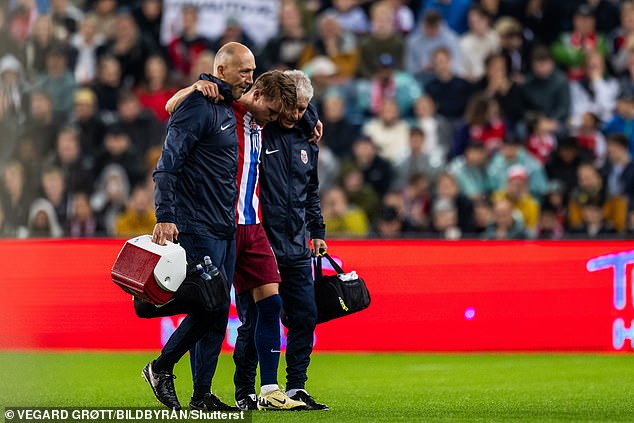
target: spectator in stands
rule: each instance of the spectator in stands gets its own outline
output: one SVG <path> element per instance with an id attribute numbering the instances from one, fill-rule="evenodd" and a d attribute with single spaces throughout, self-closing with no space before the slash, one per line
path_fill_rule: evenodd
<path id="1" fill-rule="evenodd" d="M 140 157 L 144 156 L 150 147 L 157 145 L 162 145 L 164 139 L 162 126 L 157 120 L 151 110 L 142 107 L 136 94 L 132 91 L 122 90 L 119 95 L 118 106 L 118 123 L 125 133 L 129 136 L 131 143 L 131 151 Z M 132 175 L 130 180 L 134 183 L 138 182 Z"/>
<path id="2" fill-rule="evenodd" d="M 71 212 L 69 218 L 69 225 L 68 236 L 72 238 L 87 238 L 105 235 L 105 231 L 104 228 L 98 226 L 99 224 L 91 207 L 88 195 L 84 192 L 80 192 L 74 193 L 73 198 Z"/>
<path id="3" fill-rule="evenodd" d="M 585 239 L 603 239 L 616 237 L 617 232 L 606 219 L 601 201 L 597 198 L 593 197 L 588 197 L 580 204 L 581 222 L 579 225 L 573 227 L 569 232 L 572 236 L 582 237 Z"/>
<path id="4" fill-rule="evenodd" d="M 581 4 L 575 12 L 573 19 L 573 25 L 572 32 L 566 32 L 562 33 L 557 41 L 552 47 L 553 58 L 558 65 L 567 71 L 568 79 L 572 81 L 579 80 L 585 77 L 587 73 L 586 68 L 586 56 L 588 52 L 595 51 L 599 53 L 601 57 L 605 57 L 608 53 L 608 46 L 606 37 L 603 34 L 596 31 L 596 23 L 592 8 L 586 4 Z"/>
<path id="5" fill-rule="evenodd" d="M 404 159 L 407 155 L 408 148 L 407 146 L 410 127 L 406 120 L 401 117 L 399 107 L 395 100 L 387 97 L 382 99 L 378 117 L 371 119 L 363 126 L 362 130 L 363 134 L 371 138 L 377 146 L 379 156 L 387 160 L 393 165 Z"/>
<path id="6" fill-rule="evenodd" d="M 335 186 L 324 193 L 321 200 L 323 218 L 326 225 L 328 225 L 330 237 L 362 237 L 367 235 L 369 231 L 369 224 L 368 219 L 362 209 L 355 207 L 349 205 L 344 190 Z"/>
<path id="7" fill-rule="evenodd" d="M 630 48 L 624 53 L 626 57 L 625 66 L 623 72 L 621 72 L 619 80 L 619 90 L 620 95 L 634 95 L 634 34 L 632 37 L 632 48 Z"/>
<path id="8" fill-rule="evenodd" d="M 161 0 L 141 0 L 136 8 L 134 8 L 132 13 L 141 33 L 143 37 L 150 40 L 157 46 L 161 44 L 161 29 L 162 11 L 163 9 Z"/>
<path id="9" fill-rule="evenodd" d="M 483 238 L 490 240 L 521 240 L 527 237 L 521 222 L 520 220 L 515 217 L 513 205 L 507 199 L 503 199 L 493 204 L 493 222 L 484 233 Z"/>
<path id="10" fill-rule="evenodd" d="M 484 62 L 485 70 L 485 74 L 483 78 L 475 84 L 474 91 L 484 93 L 488 96 L 494 98 L 498 102 L 506 120 L 510 125 L 510 129 L 518 132 L 518 126 L 522 121 L 526 112 L 526 107 L 523 90 L 520 85 L 511 79 L 509 73 L 508 62 L 502 53 L 494 53 L 486 57 Z"/>
<path id="11" fill-rule="evenodd" d="M 49 0 L 50 5 L 49 14 L 51 16 L 54 29 L 57 38 L 65 42 L 69 41 L 71 35 L 77 32 L 80 22 L 84 17 L 81 10 L 67 0 Z"/>
<path id="12" fill-rule="evenodd" d="M 325 13 L 333 13 L 337 18 L 341 27 L 345 30 L 359 35 L 366 34 L 370 29 L 368 18 L 364 11 L 359 5 L 359 0 L 332 0 L 332 7 L 325 10 Z"/>
<path id="13" fill-rule="evenodd" d="M 392 189 L 401 190 L 406 184 L 412 174 L 417 173 L 422 173 L 428 175 L 433 181 L 442 168 L 442 163 L 438 162 L 433 162 L 429 154 L 425 152 L 425 145 L 427 141 L 425 132 L 421 129 L 417 127 L 410 127 L 408 136 L 409 149 L 407 155 L 401 160 L 396 163 L 395 168 L 395 177 L 393 182 Z"/>
<path id="14" fill-rule="evenodd" d="M 246 46 L 251 50 L 257 53 L 257 45 L 248 35 L 243 29 L 239 21 L 236 17 L 230 16 L 225 20 L 225 27 L 222 33 L 218 38 L 211 40 L 210 47 L 211 51 L 217 51 L 225 44 L 232 42 L 237 42 Z"/>
<path id="15" fill-rule="evenodd" d="M 103 34 L 97 33 L 97 17 L 93 14 L 88 14 L 79 24 L 79 32 L 71 34 L 70 44 L 75 50 L 77 54 L 76 62 L 73 71 L 76 82 L 80 85 L 89 85 L 93 83 L 97 75 L 97 50 L 104 44 L 106 40 Z"/>
<path id="16" fill-rule="evenodd" d="M 507 63 L 507 70 L 509 78 L 516 83 L 523 83 L 526 75 L 529 71 L 530 54 L 531 45 L 524 37 L 522 24 L 514 18 L 509 16 L 504 16 L 496 21 L 495 26 L 500 42 L 500 52 L 504 57 Z"/>
<path id="17" fill-rule="evenodd" d="M 6 223 L 9 227 L 14 228 L 18 235 L 23 235 L 27 228 L 29 208 L 31 203 L 33 193 L 25 192 L 25 181 L 24 170 L 21 164 L 16 161 L 10 161 L 4 168 L 2 174 L 2 184 L 0 187 L 0 202 L 4 207 L 4 215 Z"/>
<path id="18" fill-rule="evenodd" d="M 605 138 L 600 130 L 601 122 L 598 116 L 591 112 L 582 113 L 580 125 L 572 130 L 571 133 L 577 140 L 580 147 L 585 150 L 586 155 L 592 158 L 597 166 L 600 166 L 604 163 L 606 155 L 606 143 Z"/>
<path id="19" fill-rule="evenodd" d="M 440 47 L 432 53 L 433 67 L 429 76 L 428 81 L 424 86 L 424 92 L 436 102 L 438 114 L 454 122 L 463 117 L 472 89 L 471 85 L 466 81 L 458 76 L 453 69 L 451 51 L 444 47 Z"/>
<path id="20" fill-rule="evenodd" d="M 280 29 L 279 34 L 268 41 L 257 61 L 259 65 L 262 69 L 271 69 L 275 68 L 286 69 L 293 69 L 297 67 L 304 50 L 310 45 L 311 41 L 302 25 L 302 21 L 299 7 L 295 1 L 286 1 L 281 4 L 280 11 Z"/>
<path id="21" fill-rule="evenodd" d="M 363 174 L 355 165 L 347 165 L 341 172 L 341 186 L 345 193 L 349 203 L 351 205 L 361 208 L 372 223 L 377 217 L 380 207 L 380 200 L 374 189 L 365 182 Z"/>
<path id="22" fill-rule="evenodd" d="M 486 171 L 488 156 L 487 151 L 483 143 L 478 141 L 472 140 L 467 145 L 463 155 L 455 157 L 448 165 L 447 169 L 453 176 L 458 184 L 461 193 L 462 193 L 473 201 L 482 197 L 486 197 L 490 191 L 488 177 Z"/>
<path id="23" fill-rule="evenodd" d="M 526 82 L 523 86 L 524 95 L 527 100 L 527 108 L 531 110 L 542 112 L 547 116 L 558 121 L 562 128 L 565 124 L 570 112 L 570 95 L 568 82 L 565 75 L 557 69 L 547 49 L 543 47 L 535 47 L 531 57 L 531 68 L 532 72 L 526 77 Z"/>
<path id="24" fill-rule="evenodd" d="M 141 185 L 134 188 L 132 192 L 125 211 L 117 217 L 115 224 L 115 235 L 119 237 L 129 238 L 143 234 L 147 234 L 152 232 L 156 221 L 152 197 L 147 187 Z"/>
<path id="25" fill-rule="evenodd" d="M 602 178 L 604 181 L 607 193 L 606 203 L 609 208 L 606 216 L 617 230 L 624 231 L 626 224 L 626 217 L 627 211 L 631 205 L 634 205 L 634 163 L 631 158 L 628 148 L 628 139 L 622 134 L 616 133 L 608 135 L 607 140 L 607 160 L 605 164 L 601 169 Z"/>
<path id="26" fill-rule="evenodd" d="M 393 191 L 385 195 L 383 202 L 384 206 L 391 206 L 396 207 L 399 211 L 399 215 L 402 221 L 402 231 L 405 233 L 419 233 L 428 230 L 430 222 L 431 207 L 432 201 L 432 184 L 428 176 L 422 173 L 413 173 L 409 178 L 404 188 L 400 191 Z"/>
<path id="27" fill-rule="evenodd" d="M 474 222 L 471 231 L 465 234 L 465 237 L 469 236 L 478 235 L 482 236 L 493 223 L 493 207 L 490 199 L 486 196 L 483 196 L 473 199 L 474 215 Z"/>
<path id="28" fill-rule="evenodd" d="M 594 167 L 592 163 L 584 162 L 579 165 L 577 169 L 577 180 L 575 188 L 571 191 L 568 202 L 567 228 L 573 228 L 578 227 L 583 223 L 582 212 L 582 205 L 591 200 L 598 203 L 603 206 L 606 199 L 606 190 L 599 171 Z"/>
<path id="29" fill-rule="evenodd" d="M 34 20 L 33 29 L 25 43 L 24 48 L 25 66 L 27 73 L 30 78 L 35 78 L 44 74 L 46 70 L 46 60 L 48 53 L 54 46 L 58 45 L 58 41 L 55 37 L 52 21 L 50 15 L 43 15 Z"/>
<path id="30" fill-rule="evenodd" d="M 526 130 L 527 132 L 526 151 L 544 165 L 557 145 L 556 132 L 558 128 L 558 122 L 539 112 L 526 112 Z"/>
<path id="31" fill-rule="evenodd" d="M 386 0 L 386 3 L 391 6 L 394 10 L 394 26 L 397 32 L 404 34 L 408 33 L 414 28 L 415 24 L 415 17 L 412 9 L 406 4 L 410 2 L 407 0 Z"/>
<path id="32" fill-rule="evenodd" d="M 109 165 L 116 164 L 122 167 L 126 173 L 127 179 L 132 186 L 144 180 L 145 174 L 143 163 L 141 159 L 142 155 L 138 154 L 133 147 L 131 138 L 122 125 L 116 123 L 108 126 L 104 141 L 104 150 L 96 157 L 94 169 L 97 175 L 101 175 Z"/>
<path id="33" fill-rule="evenodd" d="M 436 9 L 430 9 L 425 12 L 420 25 L 411 32 L 407 38 L 405 52 L 405 68 L 408 73 L 417 77 L 424 83 L 429 79 L 431 71 L 435 66 L 435 52 L 439 49 L 443 48 L 448 56 L 451 72 L 453 74 L 462 75 L 463 71 L 462 60 L 459 48 L 459 41 L 457 35 L 443 23 L 443 18 Z"/>
<path id="34" fill-rule="evenodd" d="M 385 99 L 395 100 L 402 116 L 412 116 L 412 111 L 414 103 L 421 96 L 421 89 L 412 76 L 405 72 L 396 69 L 396 63 L 394 58 L 388 54 L 384 54 L 379 57 L 379 66 L 376 72 L 370 80 L 359 80 L 357 83 L 357 108 L 366 115 L 377 116 L 380 112 Z"/>
<path id="35" fill-rule="evenodd" d="M 617 80 L 608 75 L 605 66 L 605 59 L 601 54 L 595 51 L 589 51 L 585 57 L 585 67 L 586 71 L 585 76 L 577 80 L 571 81 L 570 86 L 571 107 L 570 122 L 571 126 L 575 127 L 580 125 L 581 116 L 586 112 L 591 112 L 598 116 L 600 120 L 606 122 L 610 120 L 616 106 L 616 102 L 619 92 L 619 84 Z"/>
<path id="36" fill-rule="evenodd" d="M 495 154 L 491 159 L 487 168 L 487 172 L 493 193 L 503 188 L 506 184 L 508 177 L 509 168 L 514 165 L 519 164 L 523 166 L 529 178 L 529 191 L 536 199 L 540 200 L 548 192 L 548 180 L 543 167 L 539 161 L 526 152 L 522 142 L 518 137 L 510 136 L 505 139 L 500 151 Z"/>
<path id="37" fill-rule="evenodd" d="M 508 170 L 508 179 L 506 184 L 502 189 L 497 191 L 492 194 L 492 200 L 494 203 L 504 199 L 509 201 L 513 206 L 517 210 L 521 213 L 523 225 L 529 235 L 534 235 L 538 224 L 540 207 L 538 201 L 528 192 L 528 174 L 522 165 L 517 164 L 512 166 Z"/>
<path id="38" fill-rule="evenodd" d="M 345 159 L 351 156 L 352 152 L 351 146 L 353 141 L 358 137 L 360 131 L 359 127 L 351 123 L 347 118 L 345 114 L 345 101 L 343 95 L 337 90 L 328 90 L 322 101 L 322 111 L 320 115 L 324 125 L 323 135 L 320 148 L 326 145 L 337 158 Z"/>
<path id="39" fill-rule="evenodd" d="M 210 51 L 202 51 L 198 56 L 193 62 L 190 73 L 187 80 L 188 83 L 191 84 L 198 80 L 201 73 L 209 73 L 209 69 L 213 69 L 213 65 L 215 57 L 214 53 Z"/>
<path id="40" fill-rule="evenodd" d="M 121 80 L 124 86 L 128 88 L 132 87 L 138 84 L 143 78 L 144 64 L 148 57 L 157 52 L 158 47 L 153 44 L 152 41 L 143 37 L 132 15 L 126 11 L 119 11 L 116 18 L 115 25 L 116 31 L 113 38 L 108 40 L 106 44 L 98 49 L 98 56 L 111 55 L 115 57 L 120 64 L 121 70 Z"/>
<path id="41" fill-rule="evenodd" d="M 95 15 L 97 18 L 97 33 L 102 34 L 108 39 L 113 38 L 116 31 L 116 21 L 118 0 L 96 0 L 93 7 Z"/>
<path id="42" fill-rule="evenodd" d="M 172 67 L 176 74 L 176 79 L 183 82 L 189 77 L 192 65 L 200 54 L 204 51 L 212 50 L 212 46 L 210 40 L 200 34 L 199 29 L 199 8 L 192 4 L 186 4 L 181 8 L 182 24 L 182 29 L 179 35 L 170 41 L 167 48 Z"/>
<path id="43" fill-rule="evenodd" d="M 56 220 L 61 227 L 65 228 L 67 224 L 71 198 L 66 186 L 63 171 L 57 167 L 52 167 L 43 169 L 41 179 L 42 195 L 41 197 L 48 201 L 54 211 Z"/>
<path id="44" fill-rule="evenodd" d="M 80 143 L 79 134 L 78 130 L 72 126 L 65 126 L 58 133 L 55 153 L 47 159 L 45 167 L 58 167 L 63 171 L 65 186 L 70 194 L 81 191 L 88 191 L 93 188 L 94 180 L 94 175 L 92 171 L 91 158 L 83 154 Z"/>
<path id="45" fill-rule="evenodd" d="M 452 158 L 463 154 L 467 144 L 474 141 L 483 143 L 490 157 L 494 155 L 499 149 L 508 131 L 505 123 L 501 115 L 500 107 L 496 99 L 490 97 L 485 94 L 479 94 L 471 97 L 465 113 L 465 122 L 457 128 L 455 132 L 450 155 Z"/>
<path id="46" fill-rule="evenodd" d="M 403 222 L 399 216 L 397 209 L 390 206 L 388 206 L 383 208 L 377 221 L 375 227 L 376 228 L 372 235 L 378 238 L 389 239 L 400 238 L 403 233 Z"/>
<path id="47" fill-rule="evenodd" d="M 359 58 L 359 53 L 355 36 L 350 32 L 346 31 L 341 27 L 335 14 L 326 12 L 319 17 L 318 26 L 318 33 L 316 39 L 304 49 L 299 65 L 303 66 L 310 60 L 317 56 L 324 56 L 329 58 L 336 66 L 336 73 L 342 82 L 347 81 L 355 75 Z"/>
<path id="48" fill-rule="evenodd" d="M 443 198 L 437 198 L 432 205 L 431 229 L 432 237 L 436 237 L 440 239 L 453 240 L 458 240 L 462 238 L 462 231 L 458 225 L 458 214 L 455 205 L 450 200 Z"/>
<path id="49" fill-rule="evenodd" d="M 321 145 L 319 153 L 318 162 L 319 186 L 319 191 L 320 195 L 327 190 L 338 183 L 338 178 L 340 171 L 342 160 L 334 154 L 328 146 L 329 145 Z M 351 160 L 349 157 L 344 160 Z"/>
<path id="50" fill-rule="evenodd" d="M 29 87 L 23 73 L 23 69 L 17 58 L 9 54 L 0 58 L 0 134 L 2 134 L 2 142 L 0 142 L 0 169 L 9 159 L 13 153 L 18 136 L 27 119 L 29 103 L 27 94 Z"/>
<path id="51" fill-rule="evenodd" d="M 36 143 L 32 136 L 27 133 L 24 133 L 19 136 L 14 154 L 6 159 L 15 159 L 22 165 L 24 172 L 24 188 L 26 192 L 37 193 L 40 189 L 40 174 L 43 167 L 43 158 L 41 157 Z"/>
<path id="52" fill-rule="evenodd" d="M 488 14 L 481 6 L 476 5 L 471 7 L 468 15 L 469 31 L 461 36 L 459 44 L 461 55 L 463 59 L 463 77 L 470 82 L 476 82 L 484 76 L 485 70 L 485 60 L 489 55 L 498 51 L 500 46 L 499 38 L 496 32 L 491 28 L 491 18 Z"/>
<path id="53" fill-rule="evenodd" d="M 447 172 L 443 172 L 438 175 L 436 180 L 434 192 L 433 203 L 439 199 L 446 199 L 457 209 L 458 225 L 462 232 L 469 232 L 473 224 L 473 205 L 470 199 L 460 192 L 459 186 L 454 176 Z"/>
<path id="54" fill-rule="evenodd" d="M 89 88 L 79 88 L 74 95 L 74 109 L 69 122 L 77 127 L 82 158 L 91 163 L 95 156 L 102 148 L 105 131 L 105 124 L 99 116 L 97 106 L 97 98 L 93 90 Z"/>
<path id="55" fill-rule="evenodd" d="M 423 0 L 419 8 L 419 15 L 424 17 L 430 9 L 439 13 L 446 22 L 449 27 L 458 34 L 462 34 L 468 30 L 468 13 L 473 0 L 453 0 L 449 1 L 443 0 Z"/>
<path id="56" fill-rule="evenodd" d="M 424 95 L 419 97 L 414 106 L 415 126 L 418 126 L 425 134 L 425 142 L 423 146 L 423 151 L 428 155 L 433 166 L 436 167 L 444 166 L 451 144 L 453 133 L 453 127 L 448 119 L 438 114 L 435 101 L 428 95 Z"/>
<path id="57" fill-rule="evenodd" d="M 558 218 L 556 209 L 548 203 L 546 203 L 540 208 L 539 219 L 535 234 L 535 239 L 546 240 L 559 240 L 563 238 L 565 234 L 564 227 Z"/>
<path id="58" fill-rule="evenodd" d="M 22 45 L 33 30 L 34 22 L 38 16 L 38 11 L 34 0 L 15 0 L 8 19 L 8 25 L 11 37 L 19 44 Z"/>
<path id="59" fill-rule="evenodd" d="M 17 238 L 18 236 L 16 229 L 6 220 L 5 215 L 4 208 L 2 203 L 2 199 L 0 199 L 0 238 Z"/>
<path id="60" fill-rule="evenodd" d="M 359 44 L 360 53 L 357 71 L 357 75 L 362 78 L 370 78 L 375 74 L 379 67 L 379 59 L 383 54 L 387 54 L 394 58 L 397 69 L 403 69 L 404 44 L 405 45 L 403 36 L 396 31 L 394 27 L 394 10 L 391 4 L 384 1 L 373 3 L 370 12 L 372 29 L 370 33 L 360 39 Z"/>
<path id="61" fill-rule="evenodd" d="M 393 170 L 391 164 L 386 160 L 380 157 L 377 153 L 377 147 L 371 138 L 367 136 L 361 136 L 355 140 L 352 147 L 354 164 L 363 172 L 364 177 L 364 181 L 370 185 L 381 198 L 386 194 L 392 182 L 393 174 Z"/>
<path id="62" fill-rule="evenodd" d="M 77 85 L 73 74 L 68 67 L 69 48 L 64 45 L 59 44 L 50 49 L 47 53 L 46 60 L 46 71 L 35 80 L 34 85 L 34 89 L 43 91 L 49 94 L 52 103 L 52 107 L 55 118 L 61 121 L 65 121 L 69 118 L 73 105 L 73 95 Z"/>
<path id="63" fill-rule="evenodd" d="M 176 93 L 176 88 L 170 84 L 169 73 L 167 64 L 161 55 L 154 55 L 149 57 L 145 63 L 144 79 L 135 91 L 139 102 L 146 109 L 151 110 L 155 117 L 158 121 L 164 123 L 169 119 L 169 115 L 165 109 L 165 105 L 172 95 Z"/>
<path id="64" fill-rule="evenodd" d="M 634 3 L 630 1 L 621 2 L 620 19 L 620 25 L 614 29 L 610 35 L 611 59 L 611 65 L 615 72 L 619 75 L 627 72 L 629 52 L 634 46 Z"/>
<path id="65" fill-rule="evenodd" d="M 0 6 L 0 59 L 6 55 L 12 55 L 18 59 L 22 66 L 24 63 L 24 52 L 23 45 L 13 38 L 12 37 L 8 27 L 7 10 L 6 6 Z"/>
<path id="66" fill-rule="evenodd" d="M 98 109 L 100 117 L 106 121 L 111 122 L 115 119 L 115 114 L 117 110 L 117 104 L 119 89 L 122 85 L 121 74 L 121 67 L 119 61 L 113 56 L 106 55 L 99 58 L 99 62 L 97 79 L 92 88 L 97 98 Z"/>
<path id="67" fill-rule="evenodd" d="M 40 157 L 45 157 L 53 151 L 57 134 L 60 124 L 53 113 L 53 106 L 50 97 L 46 92 L 40 91 L 33 91 L 31 94 L 31 105 L 29 118 L 24 126 L 25 130 L 37 143 L 38 151 Z"/>
<path id="68" fill-rule="evenodd" d="M 120 164 L 110 164 L 106 166 L 98 177 L 95 188 L 90 199 L 90 205 L 96 216 L 98 228 L 103 228 L 106 235 L 113 236 L 115 232 L 115 224 L 117 216 L 124 211 L 130 195 L 130 184 L 125 170 Z"/>
<path id="69" fill-rule="evenodd" d="M 618 133 L 623 133 L 628 140 L 630 155 L 634 155 L 634 92 L 630 93 L 627 92 L 620 95 L 617 100 L 616 107 L 613 118 L 603 126 L 603 134 Z"/>
<path id="70" fill-rule="evenodd" d="M 58 238 L 63 236 L 63 229 L 58 221 L 53 207 L 49 201 L 43 198 L 38 198 L 30 205 L 27 228 L 29 238 Z"/>

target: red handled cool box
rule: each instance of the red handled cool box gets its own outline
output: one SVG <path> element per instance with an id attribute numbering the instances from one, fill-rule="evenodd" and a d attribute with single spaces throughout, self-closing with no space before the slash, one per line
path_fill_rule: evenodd
<path id="1" fill-rule="evenodd" d="M 113 282 L 126 292 L 134 296 L 158 305 L 164 304 L 170 300 L 185 278 L 186 274 L 186 257 L 185 250 L 181 247 L 168 241 L 166 245 L 162 246 L 152 242 L 150 235 L 143 235 L 126 241 L 117 258 L 112 268 L 111 274 Z"/>

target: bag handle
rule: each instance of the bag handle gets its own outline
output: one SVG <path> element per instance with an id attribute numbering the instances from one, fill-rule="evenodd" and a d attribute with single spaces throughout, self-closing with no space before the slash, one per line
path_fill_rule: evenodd
<path id="1" fill-rule="evenodd" d="M 346 273 L 339 264 L 328 254 L 324 253 L 323 255 L 320 255 L 315 258 L 315 279 L 321 280 L 323 278 L 322 265 L 322 258 L 325 257 L 329 262 L 334 270 L 339 274 Z"/>

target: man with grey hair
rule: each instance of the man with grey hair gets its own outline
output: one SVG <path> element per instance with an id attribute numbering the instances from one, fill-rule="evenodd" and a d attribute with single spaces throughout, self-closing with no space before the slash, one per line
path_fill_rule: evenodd
<path id="1" fill-rule="evenodd" d="M 317 316 L 310 256 L 326 252 L 325 231 L 318 192 L 319 184 L 317 172 L 318 152 L 317 144 L 309 141 L 318 122 L 317 110 L 310 104 L 313 94 L 313 87 L 307 76 L 299 70 L 284 71 L 294 81 L 297 91 L 297 105 L 294 110 L 283 112 L 277 121 L 266 126 L 263 131 L 264 153 L 261 158 L 260 189 L 263 217 L 263 224 L 276 257 L 282 281 L 279 290 L 286 315 L 285 324 L 288 329 L 286 350 L 287 372 L 286 394 L 292 399 L 306 403 L 307 410 L 327 410 L 328 406 L 316 402 L 305 389 Z M 252 407 L 255 399 L 254 385 L 257 361 L 253 349 L 254 320 L 253 300 L 247 296 L 236 296 L 236 303 L 242 324 L 239 329 L 234 354 L 236 369 L 234 380 L 236 387 L 236 402 L 241 406 Z M 307 228 L 310 234 L 311 248 L 307 246 Z"/>

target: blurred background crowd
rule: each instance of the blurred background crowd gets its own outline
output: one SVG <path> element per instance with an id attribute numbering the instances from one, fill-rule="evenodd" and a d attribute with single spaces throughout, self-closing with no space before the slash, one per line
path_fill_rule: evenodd
<path id="1" fill-rule="evenodd" d="M 205 21 L 199 17 L 206 1 L 178 2 L 178 19 L 167 42 L 162 17 L 168 0 L 7 0 L 0 5 L 0 237 L 59 237 L 132 236 L 151 232 L 155 223 L 151 174 L 159 156 L 168 118 L 163 105 L 179 89 L 195 81 L 201 72 L 211 72 L 215 50 L 228 41 L 241 41 L 254 51 L 259 72 L 272 69 L 302 68 L 311 78 L 325 133 L 320 144 L 320 192 L 329 237 L 407 237 L 448 239 L 496 239 L 629 238 L 634 231 L 634 2 L 610 0 L 372 0 L 264 0 L 278 15 L 278 31 L 267 39 L 253 40 L 234 13 L 240 7 L 225 7 L 224 28 L 218 38 L 204 36 Z"/>

